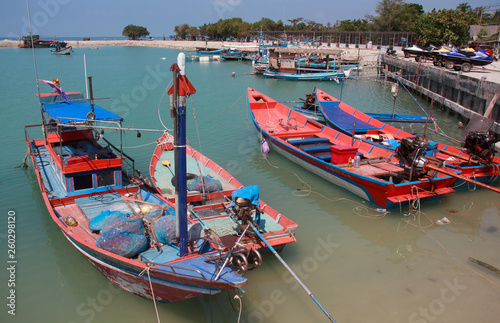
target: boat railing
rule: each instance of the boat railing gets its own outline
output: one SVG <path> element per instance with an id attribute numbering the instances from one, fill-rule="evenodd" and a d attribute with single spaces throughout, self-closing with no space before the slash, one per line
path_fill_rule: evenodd
<path id="1" fill-rule="evenodd" d="M 103 137 L 102 139 L 112 148 L 122 155 L 122 157 L 126 157 L 127 158 L 122 158 L 122 162 L 123 160 L 128 166 L 132 168 L 134 176 L 136 171 L 135 168 L 135 160 L 131 157 L 118 148 L 105 138 Z M 131 164 L 128 163 L 131 162 Z"/>
<path id="2" fill-rule="evenodd" d="M 186 274 L 183 274 L 176 272 L 176 268 L 178 271 L 183 270 L 197 273 L 203 280 L 208 281 L 210 280 L 206 278 L 206 277 L 200 270 L 170 265 L 158 263 L 151 261 L 144 261 L 145 264 L 153 269 L 158 272 L 167 274 L 171 274 L 187 276 Z M 165 267 L 169 268 L 172 272 L 163 269 L 157 268 L 159 267 Z"/>

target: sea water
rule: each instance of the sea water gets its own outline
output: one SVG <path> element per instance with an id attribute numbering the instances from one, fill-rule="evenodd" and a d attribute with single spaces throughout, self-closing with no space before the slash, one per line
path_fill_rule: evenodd
<path id="1" fill-rule="evenodd" d="M 411 212 L 396 209 L 388 213 L 375 210 L 374 206 L 298 166 L 271 150 L 266 159 L 261 153 L 260 140 L 248 112 L 246 90 L 249 86 L 279 101 L 299 100 L 317 87 L 365 112 L 392 112 L 394 102 L 390 85 L 373 78 L 356 78 L 340 84 L 333 82 L 297 82 L 265 79 L 251 74 L 251 62 L 186 62 L 187 76 L 198 91 L 188 99 L 188 139 L 190 144 L 222 166 L 245 185 L 258 184 L 262 200 L 299 225 L 296 243 L 286 246 L 281 255 L 318 300 L 337 322 L 497 322 L 499 317 L 500 280 L 498 274 L 468 261 L 469 256 L 500 268 L 500 224 L 498 194 L 484 189 L 463 191 L 444 196 L 437 202 L 415 206 Z M 24 125 L 40 123 L 36 78 L 50 80 L 58 77 L 63 90 L 85 92 L 84 53 L 86 62 L 86 74 L 93 77 L 94 96 L 98 104 L 125 117 L 125 126 L 146 129 L 171 128 L 168 95 L 164 94 L 173 76 L 169 70 L 179 50 L 139 47 L 103 47 L 99 49 L 75 48 L 71 56 L 52 56 L 48 49 L 35 49 L 36 67 L 31 49 L 0 49 L 1 81 L 2 151 L 0 181 L 2 196 L 0 223 L 0 290 L 4 304 L 0 308 L 0 322 L 157 322 L 157 316 L 153 302 L 125 292 L 110 282 L 65 239 L 47 211 L 32 168 L 25 170 L 18 168 L 26 153 Z M 158 317 L 163 322 L 237 322 L 240 316 L 240 322 L 328 322 L 326 316 L 273 255 L 267 254 L 260 269 L 246 273 L 249 282 L 239 300 L 232 291 L 210 297 L 205 296 L 170 304 L 157 304 Z M 458 127 L 458 120 L 444 111 L 431 109 L 428 102 L 415 98 L 400 89 L 396 104 L 396 112 L 423 115 L 423 110 L 432 112 L 442 130 L 452 137 L 459 138 L 464 130 Z M 127 133 L 123 143 L 127 153 L 135 159 L 136 167 L 146 174 L 158 133 L 144 131 L 139 139 L 135 132 Z M 451 221 L 446 225 L 435 224 L 444 216 Z M 41 93 L 52 91 L 44 84 L 39 84 Z M 118 138 L 112 130 L 104 135 Z"/>

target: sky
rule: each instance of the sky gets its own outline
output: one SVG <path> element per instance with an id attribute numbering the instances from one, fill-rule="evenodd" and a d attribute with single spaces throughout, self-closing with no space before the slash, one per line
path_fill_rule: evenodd
<path id="1" fill-rule="evenodd" d="M 48 37 L 56 36 L 60 39 L 67 37 L 119 37 L 126 25 L 133 24 L 146 27 L 152 37 L 173 35 L 175 26 L 185 23 L 197 27 L 223 19 L 238 17 L 244 21 L 252 23 L 264 17 L 277 21 L 287 21 L 299 17 L 325 24 L 329 22 L 333 24 L 338 20 L 347 20 L 362 19 L 368 14 L 376 15 L 375 10 L 379 0 L 350 0 L 346 1 L 320 0 L 311 1 L 297 0 L 188 0 L 181 1 L 159 0 L 30 0 L 0 0 L 0 37 L 18 37 L 29 34 L 28 3 L 33 33 Z M 467 2 L 472 8 L 483 6 L 500 9 L 500 0 L 420 0 L 414 1 L 408 0 L 405 2 L 421 4 L 426 12 L 434 9 L 454 9 L 461 3 Z"/>

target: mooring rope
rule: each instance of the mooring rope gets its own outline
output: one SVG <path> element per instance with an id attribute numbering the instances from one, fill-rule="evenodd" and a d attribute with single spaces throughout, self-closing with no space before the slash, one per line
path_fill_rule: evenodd
<path id="1" fill-rule="evenodd" d="M 150 268 L 147 264 L 146 267 L 138 276 L 140 277 L 143 276 L 144 272 L 146 272 L 148 276 L 148 279 L 150 287 L 154 305 L 157 319 L 157 322 L 160 323 L 160 320 L 158 311 L 156 303 L 156 301 L 152 284 L 150 277 Z"/>

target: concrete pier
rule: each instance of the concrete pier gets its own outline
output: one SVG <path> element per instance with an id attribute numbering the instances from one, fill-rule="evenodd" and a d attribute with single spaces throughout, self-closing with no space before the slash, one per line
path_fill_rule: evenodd
<path id="1" fill-rule="evenodd" d="M 461 119 L 465 119 L 465 124 L 470 118 L 473 113 L 494 120 L 491 131 L 500 134 L 500 62 L 495 62 L 484 67 L 474 67 L 469 73 L 459 72 L 442 67 L 435 67 L 431 61 L 416 62 L 413 58 L 394 57 L 383 54 L 382 61 L 382 73 L 387 76 L 398 77 L 405 86 L 426 97 L 434 104 L 439 104 L 443 108 L 457 113 Z"/>

